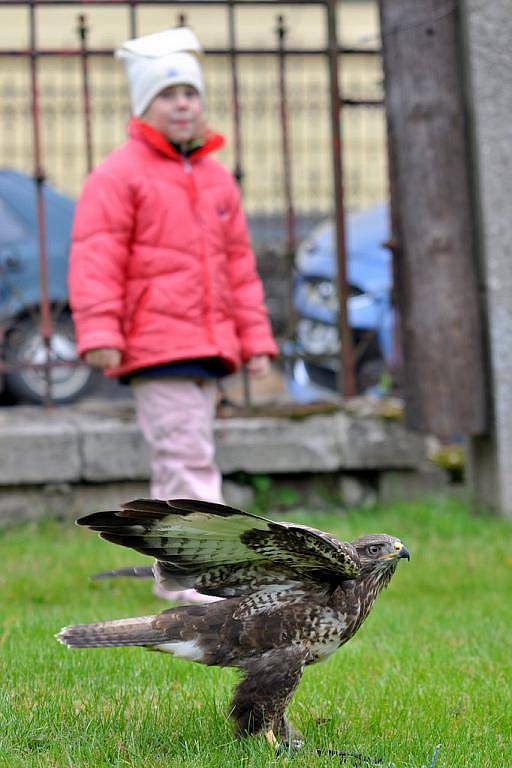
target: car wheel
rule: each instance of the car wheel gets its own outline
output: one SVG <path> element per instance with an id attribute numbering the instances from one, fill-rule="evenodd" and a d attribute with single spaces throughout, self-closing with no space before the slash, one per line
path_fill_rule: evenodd
<path id="1" fill-rule="evenodd" d="M 18 322 L 7 334 L 4 343 L 5 362 L 9 365 L 32 363 L 40 365 L 47 361 L 47 351 L 42 338 L 37 319 L 26 318 Z M 50 368 L 51 386 L 51 401 L 59 404 L 70 403 L 84 396 L 91 390 L 97 379 L 96 373 L 84 364 L 80 363 L 75 366 L 63 366 Z M 5 388 L 18 401 L 39 404 L 45 401 L 47 389 L 46 374 L 44 368 L 35 369 L 23 368 L 18 370 L 11 371 L 5 375 Z M 77 360 L 77 355 L 72 321 L 68 312 L 62 312 L 53 322 L 53 333 L 50 346 L 50 359 L 71 362 Z"/>

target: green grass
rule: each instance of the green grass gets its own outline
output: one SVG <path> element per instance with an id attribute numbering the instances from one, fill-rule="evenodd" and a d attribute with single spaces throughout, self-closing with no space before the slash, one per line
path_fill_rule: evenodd
<path id="1" fill-rule="evenodd" d="M 442 744 L 435 768 L 510 768 L 512 764 L 512 658 L 512 526 L 503 521 L 470 515 L 462 504 L 451 501 L 435 501 L 343 515 L 296 513 L 293 517 L 352 539 L 367 531 L 386 531 L 402 538 L 412 553 L 411 563 L 401 562 L 392 583 L 355 639 L 324 663 L 307 670 L 290 707 L 290 716 L 305 733 L 309 747 L 327 747 L 365 753 L 397 768 L 429 768 L 435 745 Z M 12 768 L 110 766 L 226 768 L 230 766 L 337 766 L 340 759 L 306 753 L 292 759 L 275 757 L 262 739 L 235 742 L 226 714 L 235 671 L 208 668 L 137 649 L 66 650 L 52 636 L 65 624 L 157 612 L 167 606 L 153 597 L 146 581 L 89 582 L 89 573 L 144 560 L 68 523 L 24 524 L 0 535 L 0 765 Z"/>

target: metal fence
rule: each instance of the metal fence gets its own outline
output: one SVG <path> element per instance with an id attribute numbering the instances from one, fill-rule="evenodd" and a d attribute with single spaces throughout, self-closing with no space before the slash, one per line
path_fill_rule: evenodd
<path id="1" fill-rule="evenodd" d="M 349 326 L 344 224 L 346 209 L 361 208 L 388 195 L 380 55 L 375 38 L 360 45 L 341 43 L 339 18 L 343 16 L 344 0 L 302 0 L 288 4 L 265 0 L 189 0 L 180 3 L 153 0 L 10 0 L 0 11 L 23 12 L 28 46 L 19 38 L 13 46 L 0 48 L 1 73 L 0 80 L 0 162 L 31 173 L 35 181 L 39 259 L 39 303 L 22 310 L 38 319 L 40 340 L 39 357 L 26 353 L 26 360 L 0 361 L 0 374 L 25 367 L 44 377 L 44 399 L 50 403 L 58 371 L 74 365 L 72 355 L 60 354 L 53 342 L 63 307 L 48 294 L 48 235 L 44 188 L 46 180 L 75 196 L 87 171 L 122 140 L 128 111 L 126 83 L 109 47 L 100 45 L 99 25 L 90 19 L 96 9 L 118 15 L 119 25 L 118 40 L 148 32 L 148 11 L 167 13 L 167 26 L 189 23 L 196 28 L 205 15 L 223 29 L 223 45 L 205 43 L 208 109 L 211 122 L 229 136 L 223 159 L 241 185 L 250 221 L 271 219 L 281 227 L 279 263 L 289 287 L 285 322 L 280 331 L 284 350 L 294 356 L 286 342 L 294 338 L 295 326 L 291 290 L 294 259 L 301 223 L 334 214 L 336 229 L 341 380 L 344 395 L 355 394 L 353 335 Z M 41 44 L 40 25 L 49 24 L 48 14 L 68 14 L 65 45 Z M 297 44 L 293 26 L 298 13 L 307 9 L 316 15 L 315 33 L 308 36 L 308 44 Z M 243 15 L 250 12 L 267 13 L 263 34 L 265 45 L 256 45 L 245 33 L 248 24 Z M 9 266 L 9 248 L 0 255 L 0 278 Z M 12 317 L 3 320 L 3 333 L 13 333 Z M 69 44 L 70 32 L 76 43 Z"/>

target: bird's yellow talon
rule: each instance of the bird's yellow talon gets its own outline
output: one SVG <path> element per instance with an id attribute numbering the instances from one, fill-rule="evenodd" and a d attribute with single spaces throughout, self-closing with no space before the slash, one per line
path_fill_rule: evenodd
<path id="1" fill-rule="evenodd" d="M 273 730 L 270 730 L 265 733 L 265 738 L 269 744 L 273 749 L 277 750 L 279 746 L 279 744 Z"/>

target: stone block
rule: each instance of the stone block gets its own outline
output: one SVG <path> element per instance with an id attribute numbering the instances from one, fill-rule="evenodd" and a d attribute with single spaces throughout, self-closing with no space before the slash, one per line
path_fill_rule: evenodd
<path id="1" fill-rule="evenodd" d="M 354 508 L 361 507 L 367 508 L 375 505 L 377 501 L 377 494 L 374 486 L 367 477 L 348 474 L 342 474 L 339 479 L 338 484 L 338 488 L 344 507 Z"/>
<path id="2" fill-rule="evenodd" d="M 136 424 L 115 419 L 97 420 L 93 419 L 83 423 L 81 427 L 82 472 L 84 480 L 92 482 L 103 482 L 117 480 L 146 480 L 149 476 L 149 452 L 141 433 Z"/>
<path id="3" fill-rule="evenodd" d="M 414 468 L 426 458 L 426 446 L 424 436 L 407 430 L 401 421 L 372 418 L 359 418 L 349 417 L 345 414 L 338 414 L 332 424 L 337 426 L 341 457 L 340 466 L 345 469 L 370 470 L 393 468 Z"/>
<path id="4" fill-rule="evenodd" d="M 242 471 L 254 473 L 311 472 L 319 471 L 323 472 L 336 470 L 340 463 L 340 452 L 335 431 L 329 428 L 331 416 L 316 416 L 301 420 L 291 420 L 261 417 L 257 418 L 218 420 L 215 432 L 217 450 L 217 460 L 223 473 Z"/>
<path id="5" fill-rule="evenodd" d="M 222 487 L 222 493 L 225 503 L 230 506 L 244 510 L 254 502 L 255 498 L 255 494 L 253 488 L 248 485 L 244 485 L 228 480 L 223 480 Z"/>
<path id="6" fill-rule="evenodd" d="M 410 500 L 429 497 L 434 495 L 445 494 L 449 491 L 449 482 L 447 473 L 434 465 L 426 466 L 417 470 L 400 470 L 388 471 L 381 473 L 379 481 L 379 502 L 392 502 L 402 500 Z"/>
<path id="7" fill-rule="evenodd" d="M 43 422 L 33 418 L 29 408 L 23 417 L 19 412 L 11 414 L 12 408 L 1 413 L 0 422 L 0 485 L 15 485 L 20 484 L 75 481 L 80 480 L 81 464 L 78 433 L 74 425 L 59 417 L 58 412 Z"/>
<path id="8" fill-rule="evenodd" d="M 124 502 L 149 495 L 148 483 L 125 482 L 71 485 L 67 483 L 55 483 L 43 486 L 22 486 L 7 488 L 0 488 L 0 529 L 26 522 L 52 518 L 68 520 L 70 525 L 80 516 L 104 509 L 116 509 Z"/>

